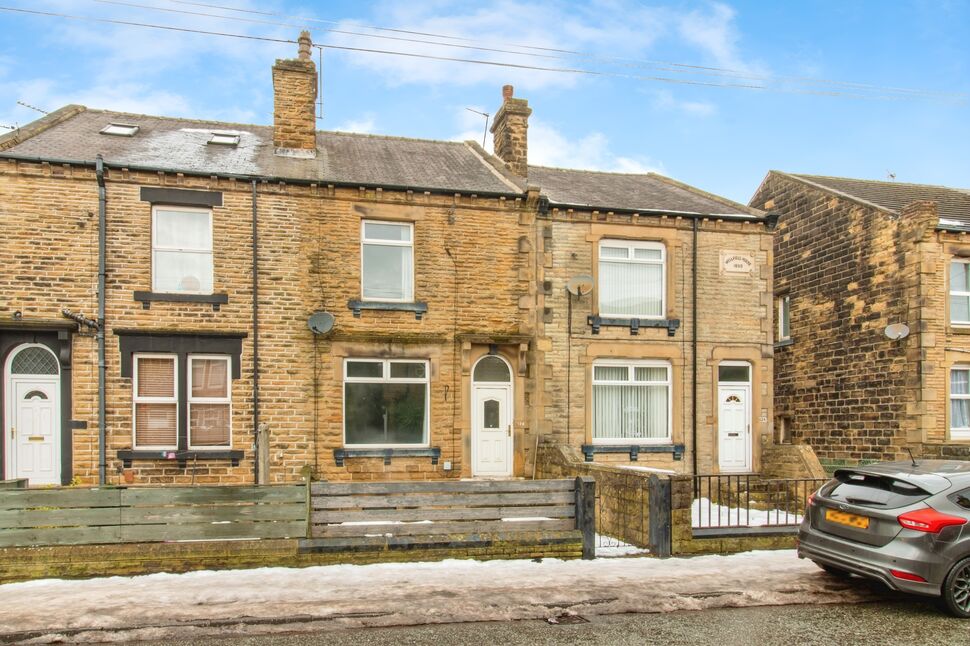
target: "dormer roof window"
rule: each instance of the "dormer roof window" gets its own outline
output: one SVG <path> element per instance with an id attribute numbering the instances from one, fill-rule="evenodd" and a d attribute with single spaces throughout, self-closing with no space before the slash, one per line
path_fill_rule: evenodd
<path id="1" fill-rule="evenodd" d="M 135 135 L 139 130 L 139 126 L 131 124 L 110 123 L 110 124 L 104 127 L 100 132 L 102 134 L 118 136 L 125 136 L 130 137 Z"/>

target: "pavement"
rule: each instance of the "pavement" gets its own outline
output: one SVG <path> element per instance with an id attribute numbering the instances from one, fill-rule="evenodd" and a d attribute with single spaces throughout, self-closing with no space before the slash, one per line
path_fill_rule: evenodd
<path id="1" fill-rule="evenodd" d="M 896 595 L 894 599 L 876 603 L 810 605 L 734 608 L 643 614 L 606 615 L 574 618 L 578 623 L 551 623 L 539 620 L 442 624 L 409 627 L 369 628 L 247 637 L 183 639 L 149 643 L 170 646 L 229 646 L 272 646 L 361 645 L 378 646 L 459 644 L 468 646 L 498 644 L 540 646 L 549 644 L 586 646 L 604 644 L 619 646 L 711 644 L 721 646 L 817 646 L 873 645 L 884 646 L 910 646 L 915 644 L 954 645 L 970 643 L 970 621 L 951 618 L 933 601 Z"/>

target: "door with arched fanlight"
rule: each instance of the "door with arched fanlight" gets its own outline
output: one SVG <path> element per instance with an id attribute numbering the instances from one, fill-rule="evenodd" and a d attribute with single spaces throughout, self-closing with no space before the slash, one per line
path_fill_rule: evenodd
<path id="1" fill-rule="evenodd" d="M 752 463 L 751 406 L 751 364 L 740 361 L 724 361 L 718 365 L 718 465 L 720 473 L 750 472 Z"/>
<path id="2" fill-rule="evenodd" d="M 502 358 L 496 355 L 486 355 L 475 364 L 472 374 L 472 436 L 471 440 L 472 456 L 472 475 L 478 477 L 507 477 L 512 475 L 514 434 L 513 429 L 514 416 L 512 390 L 512 374 L 509 364 Z"/>
<path id="3" fill-rule="evenodd" d="M 30 485 L 61 484 L 60 461 L 60 367 L 58 359 L 46 346 L 39 344 L 22 344 L 10 353 L 4 367 L 5 418 L 4 449 L 6 478 L 27 478 Z"/>

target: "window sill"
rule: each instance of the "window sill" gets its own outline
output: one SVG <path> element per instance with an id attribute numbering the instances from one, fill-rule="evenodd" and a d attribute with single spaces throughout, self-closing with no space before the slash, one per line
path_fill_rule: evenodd
<path id="1" fill-rule="evenodd" d="M 777 349 L 787 347 L 793 345 L 794 341 L 790 338 L 781 340 L 774 343 L 774 348 Z"/>
<path id="2" fill-rule="evenodd" d="M 442 451 L 438 446 L 431 448 L 416 448 L 412 449 L 398 448 L 383 448 L 355 449 L 342 448 L 333 450 L 336 466 L 343 467 L 345 459 L 362 457 L 369 458 L 384 458 L 384 465 L 390 465 L 393 457 L 430 457 L 432 465 L 437 465 Z"/>
<path id="3" fill-rule="evenodd" d="M 682 460 L 685 450 L 683 444 L 611 444 L 582 444 L 581 449 L 587 462 L 593 462 L 595 453 L 628 453 L 630 461 L 638 461 L 638 453 L 671 453 L 674 460 Z"/>
<path id="4" fill-rule="evenodd" d="M 220 449 L 206 450 L 190 450 L 186 451 L 158 449 L 154 450 L 136 449 L 132 450 L 117 450 L 117 457 L 122 461 L 125 468 L 130 468 L 133 460 L 176 461 L 180 468 L 185 468 L 189 461 L 204 460 L 226 460 L 231 461 L 233 467 L 237 466 L 245 453 L 241 450 Z"/>
<path id="5" fill-rule="evenodd" d="M 134 291 L 134 300 L 142 303 L 144 309 L 149 309 L 152 302 L 208 303 L 212 305 L 214 311 L 218 311 L 221 305 L 228 303 L 228 297 L 227 293 L 209 294 L 162 293 L 143 291 Z"/>
<path id="6" fill-rule="evenodd" d="M 416 320 L 421 320 L 428 309 L 427 303 L 423 302 L 388 302 L 376 301 L 348 300 L 348 308 L 352 311 L 354 318 L 360 318 L 362 310 L 397 311 L 414 312 Z"/>
<path id="7" fill-rule="evenodd" d="M 970 335 L 970 325 L 960 324 L 950 324 L 949 329 L 950 334 L 964 335 Z"/>
<path id="8" fill-rule="evenodd" d="M 668 337 L 673 337 L 681 322 L 677 319 L 622 318 L 604 317 L 597 315 L 589 315 L 586 322 L 591 326 L 593 335 L 599 334 L 601 327 L 622 327 L 629 328 L 631 335 L 638 335 L 639 328 L 666 328 Z"/>

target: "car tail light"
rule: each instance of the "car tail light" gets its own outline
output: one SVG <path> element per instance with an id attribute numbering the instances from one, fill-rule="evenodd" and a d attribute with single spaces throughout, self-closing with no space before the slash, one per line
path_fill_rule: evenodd
<path id="1" fill-rule="evenodd" d="M 913 530 L 936 534 L 946 527 L 965 524 L 967 520 L 963 518 L 944 514 L 932 508 L 925 508 L 905 513 L 899 516 L 897 520 L 902 527 Z"/>
<path id="2" fill-rule="evenodd" d="M 902 571 L 894 570 L 889 570 L 894 577 L 905 580 L 919 582 L 926 582 L 926 579 L 918 575 L 911 573 Z"/>

